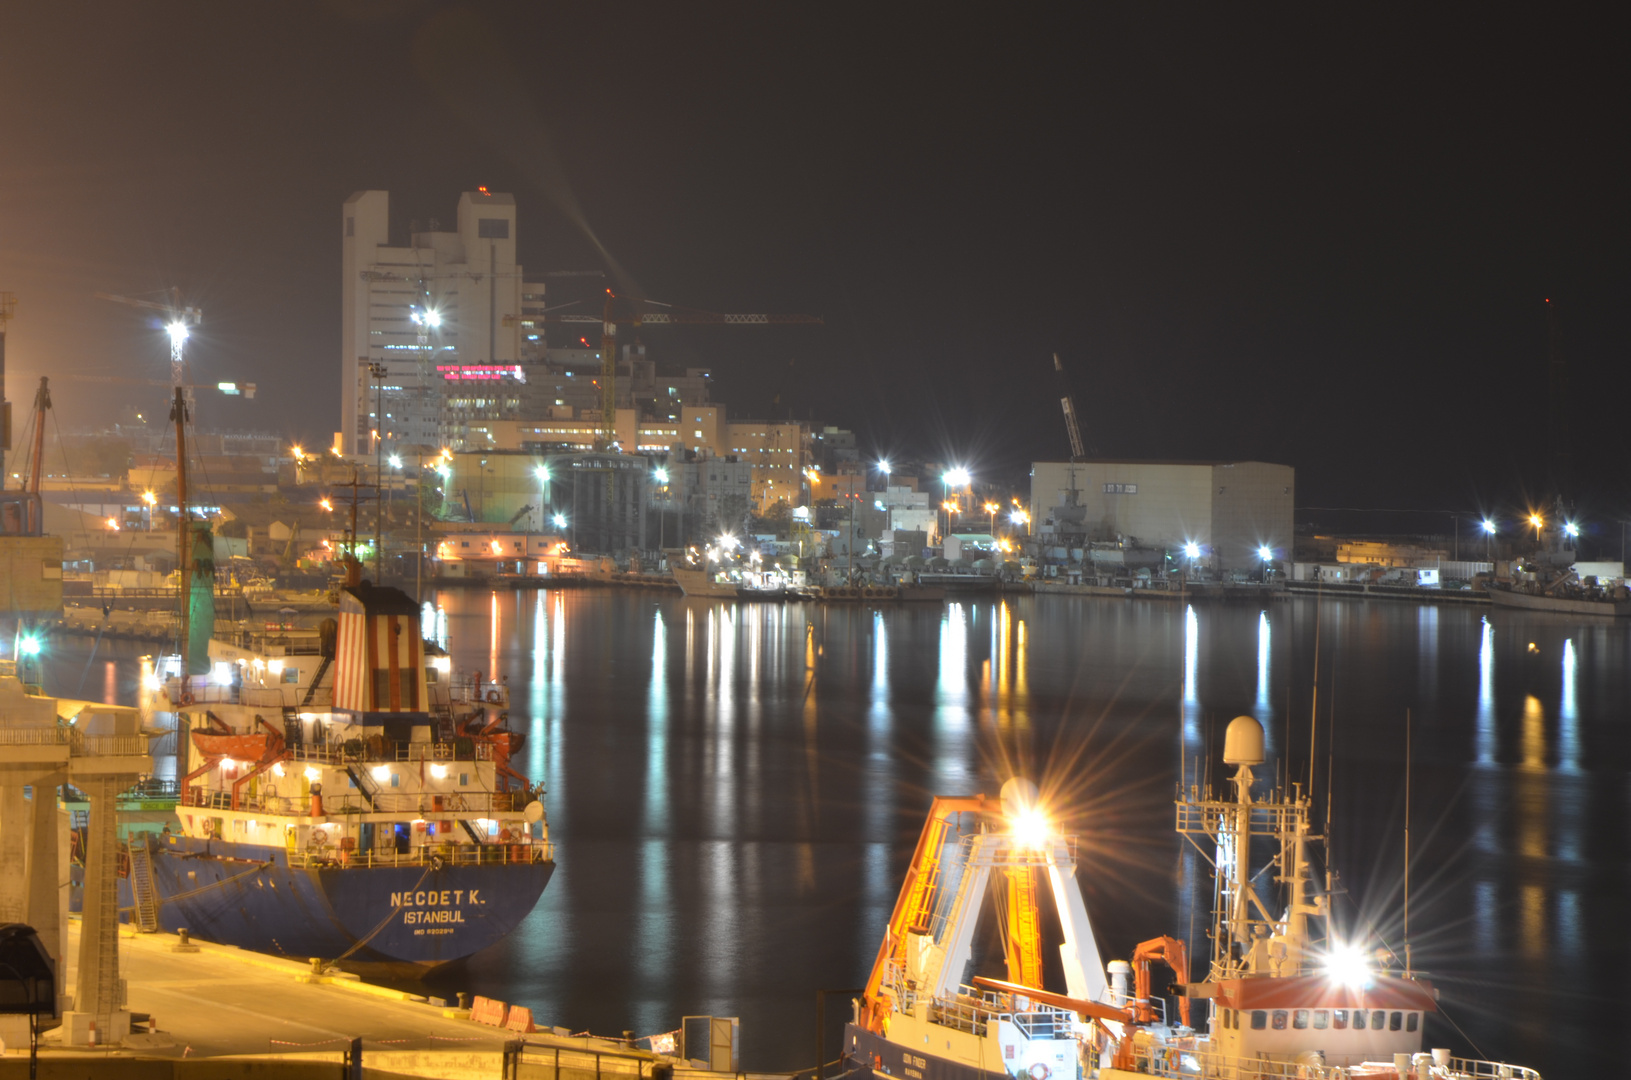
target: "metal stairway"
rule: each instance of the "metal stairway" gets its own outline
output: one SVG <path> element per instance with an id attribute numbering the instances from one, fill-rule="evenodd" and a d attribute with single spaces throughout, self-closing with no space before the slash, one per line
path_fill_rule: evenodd
<path id="1" fill-rule="evenodd" d="M 473 842 L 479 845 L 489 843 L 488 838 L 472 825 L 470 821 L 460 817 L 459 823 L 471 838 Z"/>
<path id="2" fill-rule="evenodd" d="M 348 762 L 345 766 L 346 771 L 356 788 L 363 796 L 372 810 L 378 810 L 377 801 L 378 788 L 368 775 L 367 770 Z"/>
<path id="3" fill-rule="evenodd" d="M 309 706 L 332 662 L 332 657 L 325 655 L 321 660 L 319 667 L 307 689 L 301 704 L 303 708 Z"/>
<path id="4" fill-rule="evenodd" d="M 150 853 L 144 838 L 139 838 L 138 834 L 133 834 L 126 843 L 129 857 L 131 887 L 135 905 L 136 925 L 140 931 L 150 933 L 158 930 L 158 902 L 155 884 L 153 880 Z"/>

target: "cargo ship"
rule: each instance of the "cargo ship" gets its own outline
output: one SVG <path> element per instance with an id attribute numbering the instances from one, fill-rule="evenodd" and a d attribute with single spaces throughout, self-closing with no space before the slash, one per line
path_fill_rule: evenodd
<path id="1" fill-rule="evenodd" d="M 426 968 L 466 956 L 503 939 L 534 908 L 555 867 L 539 785 L 533 785 L 510 764 L 523 739 L 507 727 L 508 689 L 501 681 L 455 676 L 449 658 L 421 639 L 419 607 L 402 591 L 361 581 L 341 588 L 338 619 L 326 627 L 314 655 L 271 643 L 263 651 L 212 641 L 209 674 L 196 680 L 181 673 L 181 657 L 167 658 L 146 682 L 155 704 L 178 714 L 177 826 L 161 832 L 130 831 L 120 904 L 140 929 L 174 931 L 184 928 L 200 939 L 304 959 Z"/>
<path id="2" fill-rule="evenodd" d="M 256 638 L 214 638 L 214 545 L 209 523 L 192 519 L 188 500 L 185 389 L 177 387 L 172 412 L 177 446 L 179 641 L 177 653 L 144 668 L 139 703 L 144 716 L 174 712 L 177 752 L 175 826 L 156 832 L 127 829 L 119 892 L 122 914 L 142 930 L 186 931 L 203 940 L 327 964 L 380 965 L 416 972 L 470 955 L 503 939 L 534 909 L 555 868 L 541 789 L 512 767 L 523 737 L 508 727 L 508 687 L 503 681 L 457 676 L 447 655 L 423 639 L 420 606 L 400 590 L 364 581 L 355 554 L 355 501 L 336 613 L 314 632 L 278 627 Z"/>
<path id="3" fill-rule="evenodd" d="M 1339 1078 L 1540 1080 L 1533 1068 L 1453 1057 L 1447 1049 L 1424 1050 L 1425 1018 L 1437 1010 L 1437 991 L 1404 962 L 1360 935 L 1343 936 L 1330 918 L 1328 888 L 1319 888 L 1311 861 L 1310 800 L 1301 791 L 1256 793 L 1252 767 L 1264 761 L 1262 727 L 1251 717 L 1239 717 L 1227 729 L 1224 762 L 1235 766 L 1232 796 L 1193 787 L 1176 800 L 1176 830 L 1200 849 L 1217 869 L 1210 966 L 1202 979 L 1192 979 L 1185 944 L 1167 935 L 1138 944 L 1127 959 L 1104 964 L 1080 889 L 1075 839 L 1059 832 L 1029 781 L 1009 780 L 997 801 L 981 796 L 935 799 L 867 984 L 845 1033 L 842 1065 L 853 1080 L 1132 1080 L 1136 1077 L 1207 1078 Z M 978 974 L 976 927 L 993 923 L 1000 931 L 1006 967 L 997 977 Z M 1153 990 L 1152 971 L 1161 965 L 1175 973 L 1172 996 Z M 1272 859 L 1253 864 L 1253 841 L 1278 848 Z M 1045 965 L 1044 944 L 1057 946 Z M 994 917 L 980 917 L 994 899 Z M 1045 988 L 1045 975 L 1064 985 Z"/>

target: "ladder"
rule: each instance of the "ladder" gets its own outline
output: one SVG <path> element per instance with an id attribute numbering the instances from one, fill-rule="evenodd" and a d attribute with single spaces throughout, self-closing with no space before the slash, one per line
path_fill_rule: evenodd
<path id="1" fill-rule="evenodd" d="M 378 789 L 365 770 L 352 763 L 346 762 L 345 770 L 358 790 L 366 801 L 370 810 L 378 811 L 377 799 Z"/>
<path id="2" fill-rule="evenodd" d="M 1034 868 L 1028 864 L 1008 868 L 1008 920 L 1007 937 L 1008 973 L 1010 981 L 1041 990 L 1041 940 Z"/>
<path id="3" fill-rule="evenodd" d="M 320 664 L 308 687 L 301 703 L 301 707 L 310 706 L 323 678 L 332 662 L 332 657 L 326 655 L 321 658 Z"/>
<path id="4" fill-rule="evenodd" d="M 141 932 L 150 933 L 158 930 L 158 900 L 153 877 L 149 850 L 144 838 L 139 838 L 139 834 L 132 834 L 127 842 L 130 871 L 130 880 L 135 909 L 137 927 Z"/>

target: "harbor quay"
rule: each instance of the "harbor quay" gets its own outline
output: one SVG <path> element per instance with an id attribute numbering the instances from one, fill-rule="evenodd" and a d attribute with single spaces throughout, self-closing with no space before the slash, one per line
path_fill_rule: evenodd
<path id="1" fill-rule="evenodd" d="M 507 1017 L 510 1026 L 495 1026 L 456 1004 L 375 984 L 350 973 L 330 972 L 315 977 L 309 964 L 163 933 L 140 933 L 120 928 L 121 969 L 126 981 L 126 1004 L 139 1023 L 117 1048 L 62 1047 L 57 1029 L 41 1035 L 37 1075 L 42 1078 L 138 1078 L 142 1080 L 261 1077 L 283 1080 L 341 1076 L 388 1080 L 398 1077 L 540 1080 L 712 1080 L 716 1077 L 770 1080 L 784 1075 L 724 1072 L 693 1068 L 680 1059 L 635 1048 L 625 1036 L 600 1037 L 545 1028 L 527 1010 L 477 998 L 477 1010 Z M 8 1046 L 0 1061 L 0 1080 L 30 1076 L 27 1046 Z M 76 918 L 69 927 L 70 946 L 77 948 L 80 923 Z"/>

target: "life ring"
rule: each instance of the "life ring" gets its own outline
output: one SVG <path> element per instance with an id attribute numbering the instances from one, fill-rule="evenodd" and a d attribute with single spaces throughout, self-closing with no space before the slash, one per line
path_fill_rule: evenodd
<path id="1" fill-rule="evenodd" d="M 184 707 L 195 703 L 194 695 L 189 690 L 181 694 L 180 704 Z"/>
<path id="2" fill-rule="evenodd" d="M 1051 1074 L 1049 1067 L 1044 1062 L 1036 1062 L 1031 1065 L 1027 1071 L 1032 1080 L 1048 1080 Z"/>
<path id="3" fill-rule="evenodd" d="M 486 700 L 489 704 L 500 704 L 502 701 L 502 694 L 496 689 L 487 691 Z"/>
<path id="4" fill-rule="evenodd" d="M 507 843 L 512 839 L 512 835 L 509 829 L 506 828 L 501 830 L 498 838 L 501 843 Z"/>

